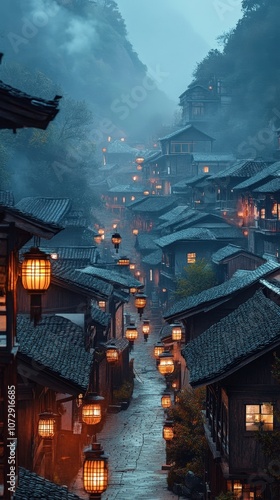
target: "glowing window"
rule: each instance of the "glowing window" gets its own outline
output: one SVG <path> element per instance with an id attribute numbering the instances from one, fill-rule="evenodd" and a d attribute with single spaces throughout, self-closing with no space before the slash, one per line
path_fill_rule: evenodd
<path id="1" fill-rule="evenodd" d="M 260 430 L 267 431 L 273 431 L 273 405 L 270 403 L 261 403 L 263 404 L 246 405 L 246 431 L 256 431 Z"/>
<path id="2" fill-rule="evenodd" d="M 187 256 L 187 262 L 188 264 L 193 263 L 197 262 L 196 261 L 196 253 L 188 253 Z"/>
<path id="3" fill-rule="evenodd" d="M 205 173 L 209 173 L 209 166 L 204 166 L 203 169 L 204 174 Z"/>

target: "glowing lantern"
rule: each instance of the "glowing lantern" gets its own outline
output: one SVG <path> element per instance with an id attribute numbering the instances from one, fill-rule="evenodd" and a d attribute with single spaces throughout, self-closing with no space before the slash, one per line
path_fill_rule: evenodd
<path id="1" fill-rule="evenodd" d="M 118 265 L 123 266 L 129 266 L 130 262 L 129 258 L 127 257 L 121 257 L 118 261 Z"/>
<path id="2" fill-rule="evenodd" d="M 163 344 L 160 342 L 158 342 L 154 347 L 154 357 L 157 359 L 159 359 L 159 356 L 164 352 L 165 348 L 164 344 Z"/>
<path id="3" fill-rule="evenodd" d="M 170 374 L 174 372 L 174 362 L 173 355 L 166 351 L 163 352 L 163 353 L 159 355 L 159 360 L 158 369 L 161 374 L 164 375 Z"/>
<path id="4" fill-rule="evenodd" d="M 147 302 L 147 297 L 144 293 L 140 292 L 136 294 L 135 295 L 135 300 L 134 304 L 139 314 L 140 318 L 141 319 L 143 312 Z"/>
<path id="5" fill-rule="evenodd" d="M 150 332 L 150 320 L 146 319 L 142 321 L 144 322 L 143 323 L 142 330 L 143 334 L 149 334 Z"/>
<path id="6" fill-rule="evenodd" d="M 50 411 L 42 412 L 39 416 L 38 429 L 38 433 L 40 437 L 47 439 L 51 439 L 54 437 L 55 433 L 55 418 L 57 415 Z"/>
<path id="7" fill-rule="evenodd" d="M 99 308 L 103 310 L 104 312 L 106 308 L 106 302 L 103 300 L 99 300 L 98 303 Z"/>
<path id="8" fill-rule="evenodd" d="M 150 194 L 148 190 L 146 190 L 142 193 L 146 196 L 148 196 Z"/>
<path id="9" fill-rule="evenodd" d="M 138 290 L 137 287 L 130 287 L 130 292 L 133 296 L 137 291 Z"/>
<path id="10" fill-rule="evenodd" d="M 117 362 L 118 360 L 119 354 L 117 348 L 113 344 L 108 346 L 107 345 L 106 352 L 106 356 L 107 362 L 112 364 Z"/>
<path id="11" fill-rule="evenodd" d="M 172 324 L 171 323 L 172 331 L 172 341 L 181 341 L 182 337 L 182 328 L 180 324 L 176 323 Z"/>
<path id="12" fill-rule="evenodd" d="M 169 408 L 172 404 L 171 398 L 171 394 L 169 393 L 165 393 L 161 398 L 161 405 L 164 409 Z"/>
<path id="13" fill-rule="evenodd" d="M 117 254 L 118 252 L 119 246 L 122 240 L 122 239 L 119 233 L 118 234 L 117 232 L 112 235 L 111 240 L 113 244 L 116 251 Z"/>
<path id="14" fill-rule="evenodd" d="M 91 447 L 84 450 L 85 458 L 83 466 L 83 482 L 84 490 L 88 493 L 95 496 L 95 498 L 100 498 L 96 495 L 100 495 L 108 488 L 108 459 L 103 453 L 103 449 L 99 443 L 92 443 Z"/>
<path id="15" fill-rule="evenodd" d="M 135 230 L 134 228 L 132 232 L 134 235 L 138 235 L 139 230 L 135 228 Z"/>
<path id="16" fill-rule="evenodd" d="M 49 260 L 49 256 L 38 248 L 36 247 L 32 247 L 29 252 L 24 253 L 24 259 L 22 263 L 21 274 L 23 287 L 27 290 L 31 297 L 31 302 L 30 317 L 33 321 L 35 326 L 41 318 L 41 295 L 49 288 L 51 277 L 51 264 Z"/>
<path id="17" fill-rule="evenodd" d="M 138 335 L 138 331 L 134 323 L 130 323 L 130 324 L 126 329 L 125 335 L 126 339 L 132 342 L 137 339 Z"/>
<path id="18" fill-rule="evenodd" d="M 100 396 L 99 396 L 95 393 L 89 393 L 84 399 L 84 403 L 82 409 L 82 421 L 88 425 L 94 425 L 98 424 L 101 420 L 102 416 L 102 404 L 104 400 L 104 398 Z"/>
<path id="19" fill-rule="evenodd" d="M 169 421 L 167 420 L 164 425 L 163 430 L 163 437 L 166 441 L 170 441 L 174 438 L 173 421 Z"/>
<path id="20" fill-rule="evenodd" d="M 143 161 L 144 163 L 145 158 L 140 156 L 136 158 L 135 161 L 137 165 L 137 170 L 141 171 L 143 167 L 142 166 Z"/>

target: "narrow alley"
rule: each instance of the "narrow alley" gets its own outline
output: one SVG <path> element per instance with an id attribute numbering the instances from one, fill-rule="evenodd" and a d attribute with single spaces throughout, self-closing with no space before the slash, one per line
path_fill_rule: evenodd
<path id="1" fill-rule="evenodd" d="M 109 456 L 109 487 L 102 495 L 102 500 L 130 500 L 134 499 L 141 500 L 164 500 L 179 498 L 167 489 L 167 471 L 161 469 L 165 462 L 165 442 L 162 436 L 162 431 L 164 419 L 164 411 L 161 405 L 161 395 L 165 388 L 165 381 L 163 376 L 158 372 L 153 354 L 153 345 L 159 340 L 159 325 L 155 324 L 154 329 L 151 322 L 152 331 L 147 342 L 144 342 L 143 336 L 140 331 L 130 355 L 134 360 L 135 374 L 135 382 L 132 400 L 127 410 L 114 414 L 108 414 L 102 431 L 97 437 L 97 441 L 102 444 L 104 451 Z M 83 498 L 88 498 L 87 494 L 83 492 L 82 483 L 82 470 L 70 490 Z"/>

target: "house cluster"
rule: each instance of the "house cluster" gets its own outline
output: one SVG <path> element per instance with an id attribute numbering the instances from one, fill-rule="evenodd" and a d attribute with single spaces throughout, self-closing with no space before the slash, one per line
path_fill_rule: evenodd
<path id="1" fill-rule="evenodd" d="M 272 443 L 279 430 L 280 386 L 273 374 L 276 360 L 280 354 L 280 269 L 279 256 L 280 234 L 280 169 L 277 133 L 269 157 L 239 158 L 231 152 L 215 152 L 214 139 L 211 134 L 211 120 L 230 104 L 230 99 L 218 84 L 216 90 L 193 86 L 180 96 L 184 126 L 159 139 L 160 149 L 153 151 L 138 150 L 137 156 L 132 153 L 129 167 L 120 168 L 120 180 L 104 192 L 106 207 L 113 214 L 122 214 L 130 234 L 135 236 L 135 248 L 140 262 L 142 280 L 152 308 L 160 307 L 167 326 L 162 328 L 161 342 L 172 352 L 180 373 L 176 380 L 177 388 L 189 388 L 206 387 L 206 400 L 204 412 L 204 427 L 208 445 L 205 479 L 207 487 L 206 498 L 213 500 L 222 492 L 232 492 L 234 498 L 251 499 L 271 499 L 280 497 L 278 452 L 272 449 L 269 454 L 257 436 L 260 432 Z M 196 295 L 175 300 L 173 294 L 178 279 L 186 267 L 204 258 L 215 272 L 217 285 Z M 184 334 L 180 353 L 176 342 L 172 342 L 170 324 L 183 325 Z"/>

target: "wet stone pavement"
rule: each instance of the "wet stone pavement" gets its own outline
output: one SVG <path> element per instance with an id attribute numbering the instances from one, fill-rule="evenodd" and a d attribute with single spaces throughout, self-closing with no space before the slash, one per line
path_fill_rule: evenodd
<path id="1" fill-rule="evenodd" d="M 97 435 L 97 441 L 101 444 L 109 458 L 109 487 L 102 495 L 102 500 L 165 500 L 178 499 L 178 496 L 167 490 L 167 472 L 161 469 L 166 460 L 165 449 L 166 445 L 162 435 L 162 431 L 164 419 L 164 411 L 161 406 L 161 396 L 165 388 L 165 381 L 163 376 L 158 372 L 153 354 L 153 346 L 159 339 L 158 330 L 152 331 L 147 342 L 145 342 L 139 325 L 139 336 L 129 357 L 134 359 L 135 377 L 134 393 L 128 408 L 115 414 L 108 414 L 102 432 Z M 82 489 L 82 470 L 69 490 L 86 499 L 90 498 Z"/>

